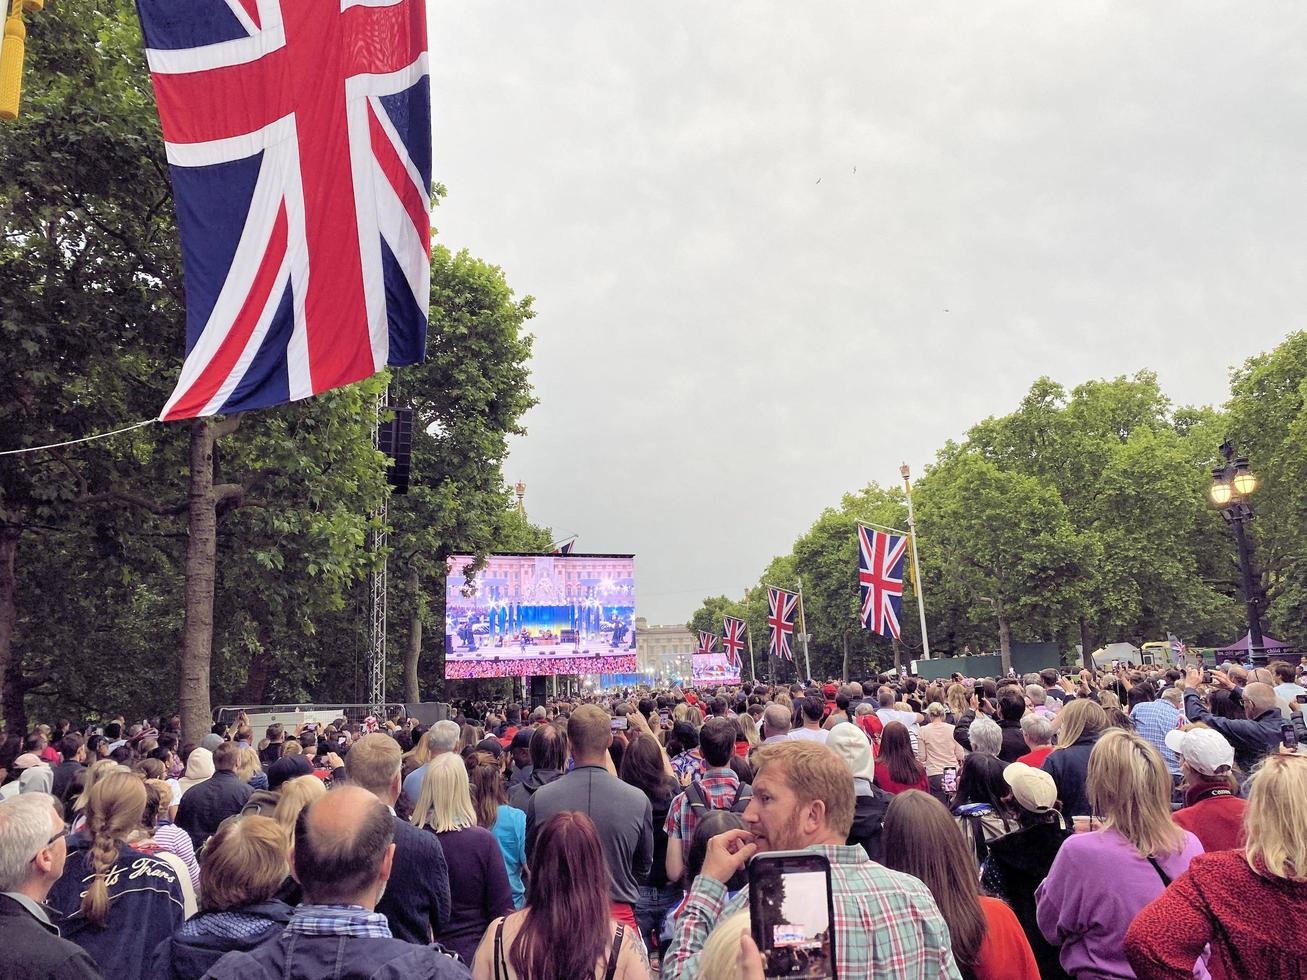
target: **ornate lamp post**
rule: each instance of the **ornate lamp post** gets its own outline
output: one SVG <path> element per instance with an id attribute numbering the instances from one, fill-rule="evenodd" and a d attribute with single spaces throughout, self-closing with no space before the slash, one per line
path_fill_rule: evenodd
<path id="1" fill-rule="evenodd" d="M 1227 441 L 1219 447 L 1226 464 L 1212 469 L 1213 485 L 1209 491 L 1210 500 L 1219 508 L 1225 522 L 1233 528 L 1238 547 L 1250 640 L 1250 655 L 1255 663 L 1263 663 L 1266 657 L 1259 613 L 1260 590 L 1254 584 L 1257 580 L 1252 564 L 1251 548 L 1244 526 L 1255 517 L 1248 499 L 1258 486 L 1258 480 L 1250 468 L 1248 458 L 1235 455 L 1234 447 Z"/>

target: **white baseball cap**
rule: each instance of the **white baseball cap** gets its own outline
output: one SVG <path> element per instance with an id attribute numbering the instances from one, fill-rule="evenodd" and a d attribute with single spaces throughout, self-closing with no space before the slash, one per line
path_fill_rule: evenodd
<path id="1" fill-rule="evenodd" d="M 1052 811 L 1057 799 L 1057 791 L 1055 782 L 1050 774 L 1022 763 L 1015 762 L 1006 766 L 1003 771 L 1003 777 L 1012 790 L 1014 798 L 1023 809 L 1035 813 L 1047 813 Z"/>
<path id="2" fill-rule="evenodd" d="M 1178 730 L 1169 731 L 1164 738 L 1166 746 L 1197 772 L 1206 775 L 1225 775 L 1234 764 L 1234 750 L 1228 741 L 1216 730 L 1204 728 L 1193 728 L 1186 731 Z"/>

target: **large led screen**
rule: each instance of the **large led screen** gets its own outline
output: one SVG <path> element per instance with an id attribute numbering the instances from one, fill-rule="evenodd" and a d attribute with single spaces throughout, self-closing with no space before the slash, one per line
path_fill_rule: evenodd
<path id="1" fill-rule="evenodd" d="M 741 682 L 739 668 L 731 665 L 725 653 L 715 652 L 706 654 L 695 653 L 692 657 L 692 684 L 697 687 L 710 687 L 716 685 L 737 685 Z"/>
<path id="2" fill-rule="evenodd" d="M 469 574 L 474 558 L 466 555 L 449 557 L 446 584 L 445 679 L 539 675 L 635 673 L 636 665 L 634 560 L 631 555 L 491 555 L 483 569 Z"/>

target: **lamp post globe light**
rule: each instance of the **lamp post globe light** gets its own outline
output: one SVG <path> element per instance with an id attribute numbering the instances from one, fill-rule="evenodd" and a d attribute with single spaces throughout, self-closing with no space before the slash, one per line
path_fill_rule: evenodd
<path id="1" fill-rule="evenodd" d="M 1255 517 L 1248 500 L 1258 487 L 1258 481 L 1246 457 L 1237 456 L 1231 442 L 1221 444 L 1220 451 L 1225 463 L 1212 470 L 1213 484 L 1209 491 L 1209 497 L 1218 508 L 1224 520 L 1233 528 L 1238 548 L 1249 630 L 1249 653 L 1254 663 L 1262 664 L 1267 660 L 1260 621 L 1259 608 L 1260 590 L 1253 584 L 1258 580 L 1252 565 L 1251 548 L 1244 525 Z"/>

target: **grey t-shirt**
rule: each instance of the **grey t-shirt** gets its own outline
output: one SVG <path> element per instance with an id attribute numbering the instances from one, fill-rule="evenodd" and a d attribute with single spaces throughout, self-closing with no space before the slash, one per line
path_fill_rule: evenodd
<path id="1" fill-rule="evenodd" d="M 654 841 L 651 804 L 647 796 L 640 790 L 616 778 L 600 765 L 581 766 L 538 789 L 531 797 L 527 807 L 527 855 L 530 860 L 539 828 L 558 812 L 575 811 L 586 813 L 596 825 L 608 867 L 613 901 L 635 904 L 639 901 L 639 884 L 647 879 L 652 868 Z"/>

